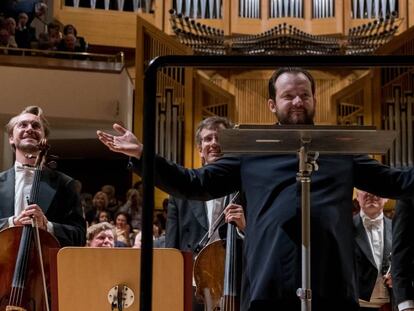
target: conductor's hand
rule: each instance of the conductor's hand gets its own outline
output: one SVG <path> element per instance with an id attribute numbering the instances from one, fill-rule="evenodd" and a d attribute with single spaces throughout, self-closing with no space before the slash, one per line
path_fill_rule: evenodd
<path id="1" fill-rule="evenodd" d="M 13 219 L 14 225 L 19 226 L 26 225 L 30 225 L 32 224 L 32 220 L 34 220 L 37 226 L 42 229 L 47 230 L 47 225 L 48 221 L 46 217 L 40 207 L 36 204 L 31 204 L 26 207 L 18 216 Z"/>
<path id="2" fill-rule="evenodd" d="M 244 212 L 242 206 L 237 204 L 230 204 L 225 208 L 224 212 L 225 216 L 225 220 L 227 223 L 234 222 L 239 230 L 244 231 L 244 230 L 246 226 L 246 221 L 244 216 Z"/>
<path id="3" fill-rule="evenodd" d="M 97 135 L 100 141 L 104 144 L 112 151 L 125 154 L 125 155 L 135 157 L 139 159 L 142 155 L 143 147 L 142 142 L 141 144 L 133 133 L 122 126 L 116 123 L 113 126 L 114 130 L 120 135 L 115 136 L 105 132 L 98 130 Z"/>

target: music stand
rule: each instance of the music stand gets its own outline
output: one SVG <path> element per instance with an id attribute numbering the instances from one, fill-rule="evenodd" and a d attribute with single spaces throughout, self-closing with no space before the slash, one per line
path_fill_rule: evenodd
<path id="1" fill-rule="evenodd" d="M 297 179 L 301 183 L 302 243 L 302 279 L 301 286 L 296 293 L 301 301 L 301 311 L 310 311 L 312 298 L 310 268 L 310 193 L 311 175 L 313 171 L 318 169 L 316 161 L 319 154 L 385 154 L 393 143 L 396 135 L 396 131 L 378 131 L 373 127 L 349 127 L 296 125 L 290 126 L 271 125 L 267 126 L 253 125 L 241 125 L 236 129 L 221 129 L 219 140 L 223 153 L 244 154 L 285 154 L 298 153 L 299 163 Z"/>

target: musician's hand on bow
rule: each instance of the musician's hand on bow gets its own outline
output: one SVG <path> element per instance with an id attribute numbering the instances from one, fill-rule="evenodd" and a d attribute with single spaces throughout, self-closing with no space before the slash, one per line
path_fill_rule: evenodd
<path id="1" fill-rule="evenodd" d="M 13 219 L 14 224 L 17 226 L 27 225 L 31 225 L 33 220 L 38 227 L 42 229 L 47 230 L 47 225 L 48 221 L 41 208 L 36 204 L 31 204 L 26 207 L 18 216 Z"/>
<path id="2" fill-rule="evenodd" d="M 114 130 L 120 134 L 117 136 L 98 130 L 97 135 L 100 141 L 104 144 L 112 151 L 125 154 L 125 155 L 135 157 L 139 159 L 142 155 L 143 147 L 142 143 L 138 141 L 137 137 L 133 133 L 122 126 L 116 123 L 113 126 Z"/>
<path id="3" fill-rule="evenodd" d="M 246 226 L 246 221 L 244 216 L 244 212 L 242 206 L 237 204 L 230 204 L 225 208 L 224 212 L 225 216 L 225 220 L 227 223 L 234 222 L 239 230 L 244 231 L 244 230 Z"/>

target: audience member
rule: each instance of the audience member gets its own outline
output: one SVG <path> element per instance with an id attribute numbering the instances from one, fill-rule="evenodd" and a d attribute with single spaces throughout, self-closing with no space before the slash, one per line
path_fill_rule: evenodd
<path id="1" fill-rule="evenodd" d="M 12 17 L 8 17 L 5 22 L 5 26 L 8 31 L 10 35 L 9 42 L 10 46 L 15 47 L 17 47 L 18 46 L 15 40 L 16 28 L 16 22 L 14 18 Z"/>
<path id="2" fill-rule="evenodd" d="M 107 195 L 108 199 L 108 204 L 107 208 L 109 212 L 110 212 L 112 217 L 114 216 L 121 204 L 122 203 L 118 201 L 116 197 L 116 191 L 114 186 L 112 185 L 104 185 L 103 187 L 102 185 L 101 191 L 105 193 Z"/>
<path id="3" fill-rule="evenodd" d="M 390 277 L 387 271 L 390 265 L 390 259 L 392 239 L 392 229 L 391 220 L 385 217 L 383 213 L 384 205 L 388 200 L 364 191 L 356 190 L 356 198 L 361 209 L 359 214 L 354 216 L 355 240 L 355 248 L 359 293 L 359 302 L 362 310 L 378 310 L 383 305 L 390 302 L 388 289 L 384 286 L 385 279 Z"/>
<path id="4" fill-rule="evenodd" d="M 98 223 L 91 226 L 87 229 L 87 247 L 101 247 L 114 248 L 116 240 L 116 236 L 115 227 L 107 222 L 101 222 L 103 223 Z"/>
<path id="5" fill-rule="evenodd" d="M 96 221 L 96 223 L 106 222 L 111 223 L 112 221 L 110 217 L 110 216 L 109 212 L 105 210 L 101 210 L 98 214 Z"/>
<path id="6" fill-rule="evenodd" d="M 133 229 L 136 229 L 141 230 L 141 221 L 142 203 L 142 199 L 137 189 L 129 189 L 127 192 L 126 199 L 126 203 L 118 209 L 120 210 L 118 211 L 124 212 L 130 215 L 131 219 L 131 225 Z"/>
<path id="7" fill-rule="evenodd" d="M 16 27 L 16 32 L 15 36 L 16 42 L 19 48 L 31 48 L 31 43 L 35 41 L 36 39 L 36 30 L 28 24 L 28 17 L 26 13 L 23 12 L 19 14 Z"/>
<path id="8" fill-rule="evenodd" d="M 92 208 L 89 210 L 85 211 L 85 218 L 89 225 L 90 224 L 97 218 L 99 212 L 103 210 L 106 210 L 108 206 L 108 200 L 107 196 L 104 192 L 100 191 L 94 195 L 92 202 Z"/>
<path id="9" fill-rule="evenodd" d="M 134 243 L 133 248 L 141 248 L 142 234 L 140 230 L 136 236 L 134 240 Z"/>
<path id="10" fill-rule="evenodd" d="M 119 246 L 124 246 L 128 247 L 131 246 L 131 242 L 130 233 L 131 233 L 130 226 L 130 219 L 128 214 L 124 212 L 118 212 L 115 217 L 115 221 L 116 233 L 118 242 L 123 243 L 123 244 Z"/>
<path id="11" fill-rule="evenodd" d="M 0 47 L 13 48 L 17 48 L 17 45 L 14 39 L 6 28 L 1 28 L 0 31 Z M 3 50 L 3 54 L 8 54 L 10 53 L 6 50 Z"/>
<path id="12" fill-rule="evenodd" d="M 154 230 L 155 230 L 154 235 L 154 244 L 153 246 L 157 248 L 161 248 L 165 247 L 166 227 L 166 220 L 163 214 L 161 213 L 157 213 L 154 218 L 154 222 L 153 222 L 155 227 Z"/>
<path id="13" fill-rule="evenodd" d="M 74 35 L 76 39 L 76 41 L 75 45 L 79 51 L 85 52 L 87 49 L 87 45 L 85 39 L 82 37 L 78 36 L 77 30 L 74 25 L 70 24 L 68 24 L 64 26 L 63 31 L 63 35 L 66 36 L 70 34 Z"/>
<path id="14" fill-rule="evenodd" d="M 48 7 L 45 3 L 40 2 L 35 8 L 35 12 L 33 20 L 29 21 L 28 24 L 35 29 L 35 33 L 41 35 L 39 34 L 43 33 L 47 32 L 47 28 L 48 24 L 46 21 L 46 15 Z M 37 40 L 40 37 L 36 37 Z"/>
<path id="15" fill-rule="evenodd" d="M 40 33 L 39 36 L 39 49 L 50 50 L 57 50 L 59 44 L 62 38 L 62 35 L 60 31 L 60 26 L 57 24 L 53 23 L 49 23 L 47 27 L 47 32 Z"/>

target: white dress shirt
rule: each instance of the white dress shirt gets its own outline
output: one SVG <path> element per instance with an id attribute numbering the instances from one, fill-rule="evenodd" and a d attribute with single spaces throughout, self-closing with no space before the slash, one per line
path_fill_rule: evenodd
<path id="1" fill-rule="evenodd" d="M 389 294 L 387 289 L 384 285 L 383 281 L 382 268 L 384 245 L 384 226 L 383 213 L 374 219 L 370 218 L 361 210 L 360 215 L 366 232 L 374 259 L 377 267 L 378 273 L 376 281 L 371 297 L 369 302 L 360 299 L 360 307 L 368 307 L 377 308 L 388 302 L 389 302 Z"/>
<path id="2" fill-rule="evenodd" d="M 25 166 L 20 163 L 16 161 L 14 166 L 15 174 L 15 197 L 14 216 L 9 217 L 8 221 L 9 227 L 14 227 L 14 217 L 19 215 L 28 205 L 31 190 L 33 182 L 35 169 L 29 166 Z M 53 234 L 53 225 L 49 220 L 47 223 L 47 231 Z"/>

